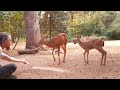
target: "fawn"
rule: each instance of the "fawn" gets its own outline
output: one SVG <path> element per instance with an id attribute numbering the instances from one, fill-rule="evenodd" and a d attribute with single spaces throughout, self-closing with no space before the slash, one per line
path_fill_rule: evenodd
<path id="1" fill-rule="evenodd" d="M 106 61 L 106 57 L 107 53 L 102 47 L 104 46 L 104 41 L 101 39 L 93 39 L 89 41 L 85 42 L 83 42 L 79 39 L 78 35 L 77 38 L 74 42 L 74 44 L 78 43 L 85 51 L 83 55 L 84 55 L 84 60 L 86 64 L 88 64 L 88 60 L 89 50 L 94 49 L 98 50 L 102 55 L 101 61 L 101 65 L 100 63 L 101 67 L 103 65 L 105 65 Z M 86 62 L 85 55 L 87 52 L 87 60 Z M 103 64 L 103 59 L 104 59 L 104 63 Z"/>
<path id="2" fill-rule="evenodd" d="M 66 47 L 68 40 L 67 34 L 63 33 L 60 33 L 58 34 L 51 38 L 52 39 L 48 41 L 44 38 L 41 38 L 40 42 L 39 40 L 39 45 L 45 45 L 50 48 L 54 48 L 52 49 L 52 53 L 54 61 L 55 62 L 56 61 L 54 55 L 54 51 L 57 47 L 58 51 L 59 63 L 60 66 L 60 48 L 61 46 L 64 52 L 63 64 L 64 62 L 65 64 L 66 51 Z"/>

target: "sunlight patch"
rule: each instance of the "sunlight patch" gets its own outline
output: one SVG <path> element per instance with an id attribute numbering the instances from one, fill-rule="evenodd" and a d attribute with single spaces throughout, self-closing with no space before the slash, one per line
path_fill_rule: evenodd
<path id="1" fill-rule="evenodd" d="M 45 70 L 49 70 L 59 72 L 70 72 L 68 70 L 64 70 L 59 68 L 51 67 L 32 67 L 32 69 L 36 69 Z"/>

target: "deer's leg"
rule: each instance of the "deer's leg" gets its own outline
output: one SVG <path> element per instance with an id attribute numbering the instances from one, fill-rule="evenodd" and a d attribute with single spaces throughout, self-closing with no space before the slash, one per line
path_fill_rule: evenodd
<path id="1" fill-rule="evenodd" d="M 58 49 L 58 53 L 59 61 L 59 66 L 60 64 L 60 46 Z"/>
<path id="2" fill-rule="evenodd" d="M 54 55 L 54 49 L 53 47 L 52 53 L 54 61 L 55 62 L 56 61 Z"/>
<path id="3" fill-rule="evenodd" d="M 103 65 L 107 64 L 106 63 L 106 57 L 107 53 L 102 47 L 102 51 L 104 52 L 104 61 Z"/>
<path id="4" fill-rule="evenodd" d="M 102 54 L 101 63 L 100 65 L 102 66 L 103 62 L 103 57 L 105 56 L 104 49 L 103 51 L 102 47 L 96 49 Z M 105 65 L 105 60 L 104 63 Z"/>
<path id="5" fill-rule="evenodd" d="M 63 63 L 65 63 L 66 51 L 66 45 L 64 46 L 63 44 L 62 49 L 64 50 L 64 54 Z"/>
<path id="6" fill-rule="evenodd" d="M 88 61 L 89 49 L 87 52 L 87 59 L 86 63 L 88 64 L 89 61 Z"/>
<path id="7" fill-rule="evenodd" d="M 85 55 L 87 51 L 86 49 L 84 53 L 83 56 L 84 54 L 84 59 L 85 63 L 87 63 L 85 57 Z"/>

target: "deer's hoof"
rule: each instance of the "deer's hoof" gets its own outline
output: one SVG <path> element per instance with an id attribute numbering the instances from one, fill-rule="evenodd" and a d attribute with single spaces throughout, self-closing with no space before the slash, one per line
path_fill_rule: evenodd
<path id="1" fill-rule="evenodd" d="M 64 63 L 65 63 L 65 61 L 61 61 Z"/>
<path id="2" fill-rule="evenodd" d="M 88 63 L 85 63 L 86 66 Z"/>
<path id="3" fill-rule="evenodd" d="M 104 64 L 103 64 L 104 66 L 106 65 Z"/>
<path id="4" fill-rule="evenodd" d="M 102 66 L 105 65 L 101 63 L 100 65 Z"/>

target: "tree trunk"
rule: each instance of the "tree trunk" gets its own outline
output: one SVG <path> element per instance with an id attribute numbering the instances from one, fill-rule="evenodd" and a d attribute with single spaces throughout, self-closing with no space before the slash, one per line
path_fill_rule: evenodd
<path id="1" fill-rule="evenodd" d="M 38 43 L 41 38 L 40 32 L 39 21 L 38 11 L 27 11 L 23 12 L 25 13 L 25 25 L 26 39 L 26 49 L 30 49 L 31 45 L 33 47 L 38 47 Z M 42 46 L 41 48 L 43 48 Z"/>

